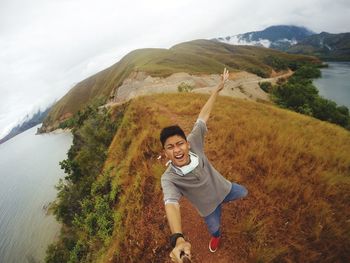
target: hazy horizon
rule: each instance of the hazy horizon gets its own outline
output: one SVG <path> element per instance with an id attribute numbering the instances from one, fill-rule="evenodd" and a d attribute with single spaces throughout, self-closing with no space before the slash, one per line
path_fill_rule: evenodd
<path id="1" fill-rule="evenodd" d="M 61 97 L 78 82 L 95 73 L 115 63 L 130 51 L 139 48 L 169 48 L 178 43 L 200 38 L 208 39 L 261 30 L 273 25 L 290 25 L 303 26 L 317 33 L 324 31 L 332 33 L 349 32 L 350 26 L 348 16 L 350 5 L 347 1 L 310 1 L 306 3 L 300 0 L 291 2 L 267 0 L 263 2 L 243 1 L 184 1 L 166 1 L 154 0 L 136 3 L 128 1 L 84 1 L 80 0 L 64 1 L 34 1 L 6 0 L 1 2 L 0 79 L 0 116 L 0 138 L 4 137 L 15 125 L 24 120 L 25 115 L 31 115 L 39 109 L 43 109 Z M 254 12 L 250 9 L 254 5 Z"/>

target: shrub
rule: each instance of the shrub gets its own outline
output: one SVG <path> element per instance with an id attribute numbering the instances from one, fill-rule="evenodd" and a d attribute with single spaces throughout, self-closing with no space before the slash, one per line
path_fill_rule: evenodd
<path id="1" fill-rule="evenodd" d="M 247 68 L 246 70 L 251 73 L 255 74 L 260 77 L 265 78 L 269 77 L 269 74 L 261 69 L 256 67 L 250 67 L 252 68 Z"/>
<path id="2" fill-rule="evenodd" d="M 59 124 L 59 128 L 64 129 L 69 128 L 73 128 L 75 124 L 75 120 L 74 118 L 70 118 L 64 121 Z"/>
<path id="3" fill-rule="evenodd" d="M 74 247 L 70 254 L 70 257 L 68 263 L 76 263 L 81 262 L 82 258 L 83 258 L 87 251 L 87 245 L 80 240 L 79 240 Z"/>
<path id="4" fill-rule="evenodd" d="M 58 191 L 57 198 L 52 208 L 58 221 L 62 222 L 65 232 L 61 232 L 60 238 L 56 243 L 51 245 L 47 251 L 46 262 L 81 262 L 91 256 L 89 251 L 96 251 L 103 244 L 108 242 L 113 229 L 114 224 L 111 207 L 115 204 L 119 189 L 115 189 L 111 184 L 111 178 L 109 173 L 101 174 L 107 155 L 108 148 L 115 134 L 117 128 L 124 115 L 117 112 L 114 117 L 105 109 L 99 110 L 96 105 L 90 105 L 73 116 L 74 121 L 73 134 L 73 144 L 68 152 L 68 158 L 60 162 L 61 168 L 66 172 L 66 178 L 60 180 L 56 187 Z M 63 242 L 68 239 L 72 241 L 69 242 Z M 126 108 L 120 108 L 122 112 Z M 85 240 L 89 237 L 89 243 Z"/>
<path id="5" fill-rule="evenodd" d="M 321 73 L 320 69 L 315 66 L 311 65 L 305 65 L 296 70 L 293 76 L 297 78 L 306 79 L 310 79 L 317 78 L 321 77 Z"/>
<path id="6" fill-rule="evenodd" d="M 265 63 L 270 66 L 274 69 L 278 71 L 283 70 L 289 69 L 288 68 L 287 62 L 278 57 L 271 55 L 268 56 L 264 58 L 264 60 Z"/>
<path id="7" fill-rule="evenodd" d="M 189 92 L 193 90 L 194 88 L 193 86 L 187 83 L 183 82 L 178 86 L 177 90 L 178 88 L 178 92 Z"/>
<path id="8" fill-rule="evenodd" d="M 271 92 L 272 88 L 272 86 L 271 82 L 270 82 L 264 81 L 266 82 L 259 82 L 259 87 L 263 90 L 268 93 Z"/>
<path id="9" fill-rule="evenodd" d="M 276 85 L 280 85 L 288 81 L 287 80 L 285 77 L 280 77 L 282 78 L 278 78 L 276 83 L 278 84 Z"/>

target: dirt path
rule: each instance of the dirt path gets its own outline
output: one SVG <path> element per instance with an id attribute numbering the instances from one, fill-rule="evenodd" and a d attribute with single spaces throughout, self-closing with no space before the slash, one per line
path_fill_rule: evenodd
<path id="1" fill-rule="evenodd" d="M 118 103 L 126 101 L 139 96 L 160 93 L 178 92 L 178 86 L 183 83 L 185 83 L 196 88 L 191 92 L 204 93 L 210 93 L 215 86 L 219 83 L 221 78 L 219 74 L 203 75 L 198 76 L 189 74 L 184 72 L 175 73 L 168 77 L 164 78 L 156 77 L 152 77 L 143 72 L 136 73 L 132 73 L 116 91 L 112 92 L 114 99 L 104 106 L 109 106 Z M 221 91 L 220 95 L 235 97 L 250 100 L 259 100 L 270 101 L 269 97 L 259 86 L 259 82 L 264 82 L 268 81 L 274 84 L 281 78 L 286 78 L 294 73 L 290 70 L 287 72 L 274 72 L 273 77 L 265 79 L 251 73 L 243 71 L 230 73 L 229 81 L 226 83 L 225 88 Z"/>
<path id="2" fill-rule="evenodd" d="M 194 207 L 184 198 L 180 202 L 181 207 L 182 221 L 183 231 L 186 235 L 186 239 L 191 243 L 192 247 L 192 262 L 205 263 L 232 263 L 239 262 L 235 257 L 235 255 L 231 255 L 230 250 L 229 244 L 225 243 L 225 235 L 223 234 L 221 241 L 220 247 L 215 253 L 211 253 L 208 248 L 210 236 L 203 218 L 201 218 Z M 227 206 L 226 209 L 223 209 L 223 213 L 227 212 Z M 226 223 L 223 219 L 223 228 Z M 171 259 L 166 262 L 171 262 Z"/>
<path id="3" fill-rule="evenodd" d="M 285 78 L 289 78 L 293 73 L 293 71 L 289 69 L 287 69 L 289 70 L 285 73 L 279 75 L 277 74 L 274 76 L 270 78 L 262 79 L 262 81 L 268 81 L 273 83 L 274 84 L 276 83 L 278 79 Z"/>

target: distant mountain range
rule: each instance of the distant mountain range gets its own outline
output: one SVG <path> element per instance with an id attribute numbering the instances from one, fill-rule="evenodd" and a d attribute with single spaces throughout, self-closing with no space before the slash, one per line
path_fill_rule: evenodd
<path id="1" fill-rule="evenodd" d="M 316 56 L 324 60 L 337 60 L 350 61 L 350 33 L 332 34 L 324 32 L 317 34 L 310 30 L 304 27 L 281 25 L 269 27 L 261 31 L 247 32 L 247 33 L 230 36 L 215 38 L 213 40 L 234 45 L 244 45 L 263 46 L 263 47 L 276 49 L 296 54 L 303 54 Z"/>
<path id="2" fill-rule="evenodd" d="M 337 60 L 350 61 L 350 33 L 331 34 L 326 32 L 322 32 L 322 33 L 309 36 L 297 44 L 290 47 L 286 52 L 297 54 L 301 54 L 314 55 L 324 60 Z"/>
<path id="3" fill-rule="evenodd" d="M 281 26 L 272 26 L 265 29 L 261 31 L 256 31 L 230 36 L 225 37 L 221 37 L 214 39 L 218 41 L 234 45 L 245 45 L 262 46 L 268 48 L 273 48 L 284 51 L 293 45 L 296 44 L 307 37 L 316 33 L 303 27 L 293 26 L 279 25 Z"/>
<path id="4" fill-rule="evenodd" d="M 13 128 L 6 136 L 1 139 L 0 140 L 0 144 L 1 144 L 12 138 L 17 135 L 33 127 L 42 122 L 47 115 L 51 108 L 52 107 L 50 107 L 43 111 L 43 112 L 39 110 L 38 112 L 34 114 L 32 118 L 28 119 L 22 123 Z"/>

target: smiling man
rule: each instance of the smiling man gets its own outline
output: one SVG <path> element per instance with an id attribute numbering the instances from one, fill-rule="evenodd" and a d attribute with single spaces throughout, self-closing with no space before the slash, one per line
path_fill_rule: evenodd
<path id="1" fill-rule="evenodd" d="M 181 256 L 184 255 L 191 257 L 191 247 L 190 243 L 186 241 L 182 232 L 180 207 L 179 202 L 181 196 L 186 197 L 193 205 L 204 219 L 208 227 L 211 237 L 209 244 L 209 250 L 214 253 L 219 245 L 220 237 L 221 205 L 226 202 L 238 199 L 247 196 L 247 190 L 242 186 L 231 182 L 226 179 L 211 165 L 204 152 L 204 137 L 207 131 L 206 122 L 207 122 L 215 100 L 220 91 L 224 88 L 225 83 L 228 79 L 229 74 L 225 67 L 220 83 L 215 89 L 206 103 L 203 107 L 193 128 L 188 137 L 186 137 L 182 129 L 177 125 L 164 128 L 161 132 L 160 139 L 166 156 L 170 162 L 169 166 L 162 176 L 161 181 L 164 198 L 166 214 L 172 235 L 171 234 L 170 241 L 173 249 L 170 255 L 173 261 L 182 262 Z"/>

